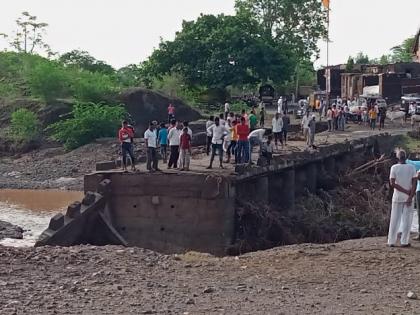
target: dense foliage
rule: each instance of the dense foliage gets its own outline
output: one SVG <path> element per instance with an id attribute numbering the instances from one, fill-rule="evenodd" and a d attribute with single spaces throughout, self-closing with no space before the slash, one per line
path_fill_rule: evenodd
<path id="1" fill-rule="evenodd" d="M 113 106 L 91 103 L 77 103 L 74 107 L 72 113 L 72 118 L 58 122 L 50 126 L 49 129 L 52 133 L 54 139 L 62 142 L 67 149 L 73 149 L 90 142 L 98 138 L 105 137 L 114 137 L 121 121 L 127 113 L 122 106 Z"/>
<path id="2" fill-rule="evenodd" d="M 40 123 L 36 114 L 26 109 L 22 108 L 23 109 L 19 109 L 12 113 L 11 122 L 11 135 L 14 140 L 21 142 L 29 142 L 38 139 L 40 135 Z"/>

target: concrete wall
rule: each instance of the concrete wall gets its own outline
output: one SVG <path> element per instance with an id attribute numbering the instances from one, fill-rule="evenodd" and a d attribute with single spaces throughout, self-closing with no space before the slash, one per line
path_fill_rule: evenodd
<path id="1" fill-rule="evenodd" d="M 212 253 L 218 255 L 223 255 L 226 248 L 233 242 L 234 228 L 234 217 L 235 194 L 234 189 L 229 180 L 223 177 L 188 174 L 143 174 L 104 173 L 85 176 L 85 191 L 93 190 L 97 182 L 106 177 L 112 181 L 111 206 L 112 219 L 115 229 L 125 238 L 129 246 L 137 246 L 151 249 L 166 253 L 183 252 L 190 250 Z"/>

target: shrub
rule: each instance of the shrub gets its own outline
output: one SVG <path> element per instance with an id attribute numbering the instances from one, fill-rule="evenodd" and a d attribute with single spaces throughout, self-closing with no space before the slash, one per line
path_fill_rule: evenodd
<path id="1" fill-rule="evenodd" d="M 250 108 L 245 102 L 241 101 L 235 101 L 237 102 L 233 102 L 230 106 L 230 111 L 236 113 L 241 113 L 242 110 L 246 110 L 247 112 L 251 109 Z"/>
<path id="2" fill-rule="evenodd" d="M 36 114 L 26 109 L 22 108 L 23 109 L 19 109 L 12 113 L 11 118 L 11 135 L 13 140 L 18 141 L 28 142 L 39 139 L 40 134 L 40 127 L 41 125 L 38 118 Z"/>
<path id="3" fill-rule="evenodd" d="M 119 124 L 126 114 L 125 109 L 121 106 L 113 106 L 91 103 L 78 103 L 73 107 L 72 114 L 72 118 L 54 123 L 47 128 L 52 131 L 52 137 L 57 140 L 63 143 L 66 149 L 74 149 L 82 145 L 89 143 L 97 138 L 115 136 Z"/>
<path id="4" fill-rule="evenodd" d="M 47 101 L 68 96 L 70 91 L 71 83 L 71 78 L 68 72 L 60 65 L 51 61 L 44 61 L 37 64 L 36 63 L 30 71 L 29 69 L 28 83 L 32 95 L 40 97 Z"/>
<path id="5" fill-rule="evenodd" d="M 77 71 L 74 75 L 75 79 L 76 78 L 73 84 L 73 89 L 74 97 L 78 100 L 84 102 L 89 102 L 98 103 L 104 101 L 108 101 L 113 94 L 118 91 L 117 85 L 112 78 L 108 75 L 96 72 L 82 71 Z"/>

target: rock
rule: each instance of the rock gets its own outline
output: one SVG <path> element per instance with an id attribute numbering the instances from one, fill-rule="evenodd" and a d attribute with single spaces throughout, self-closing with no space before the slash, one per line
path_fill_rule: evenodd
<path id="1" fill-rule="evenodd" d="M 192 305 L 195 304 L 195 300 L 191 298 L 187 299 L 185 303 L 188 305 Z"/>
<path id="2" fill-rule="evenodd" d="M 407 298 L 411 299 L 412 300 L 417 300 L 418 298 L 416 294 L 414 292 L 410 291 L 407 293 Z"/>
<path id="3" fill-rule="evenodd" d="M 362 289 L 361 288 L 360 293 L 366 293 L 369 292 L 365 289 Z"/>
<path id="4" fill-rule="evenodd" d="M 122 290 L 123 289 L 121 285 L 117 285 L 117 290 Z"/>
<path id="5" fill-rule="evenodd" d="M 0 221 L 0 240 L 4 238 L 21 239 L 23 239 L 23 229 L 10 223 L 2 221 Z"/>
<path id="6" fill-rule="evenodd" d="M 210 287 L 206 287 L 203 291 L 203 293 L 212 293 L 216 290 L 214 288 Z"/>

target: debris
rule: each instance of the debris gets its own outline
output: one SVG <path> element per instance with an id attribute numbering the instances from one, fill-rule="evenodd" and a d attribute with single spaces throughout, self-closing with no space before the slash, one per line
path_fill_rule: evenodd
<path id="1" fill-rule="evenodd" d="M 412 300 L 417 300 L 418 298 L 416 294 L 414 292 L 410 291 L 407 293 L 407 298 L 411 299 Z"/>

